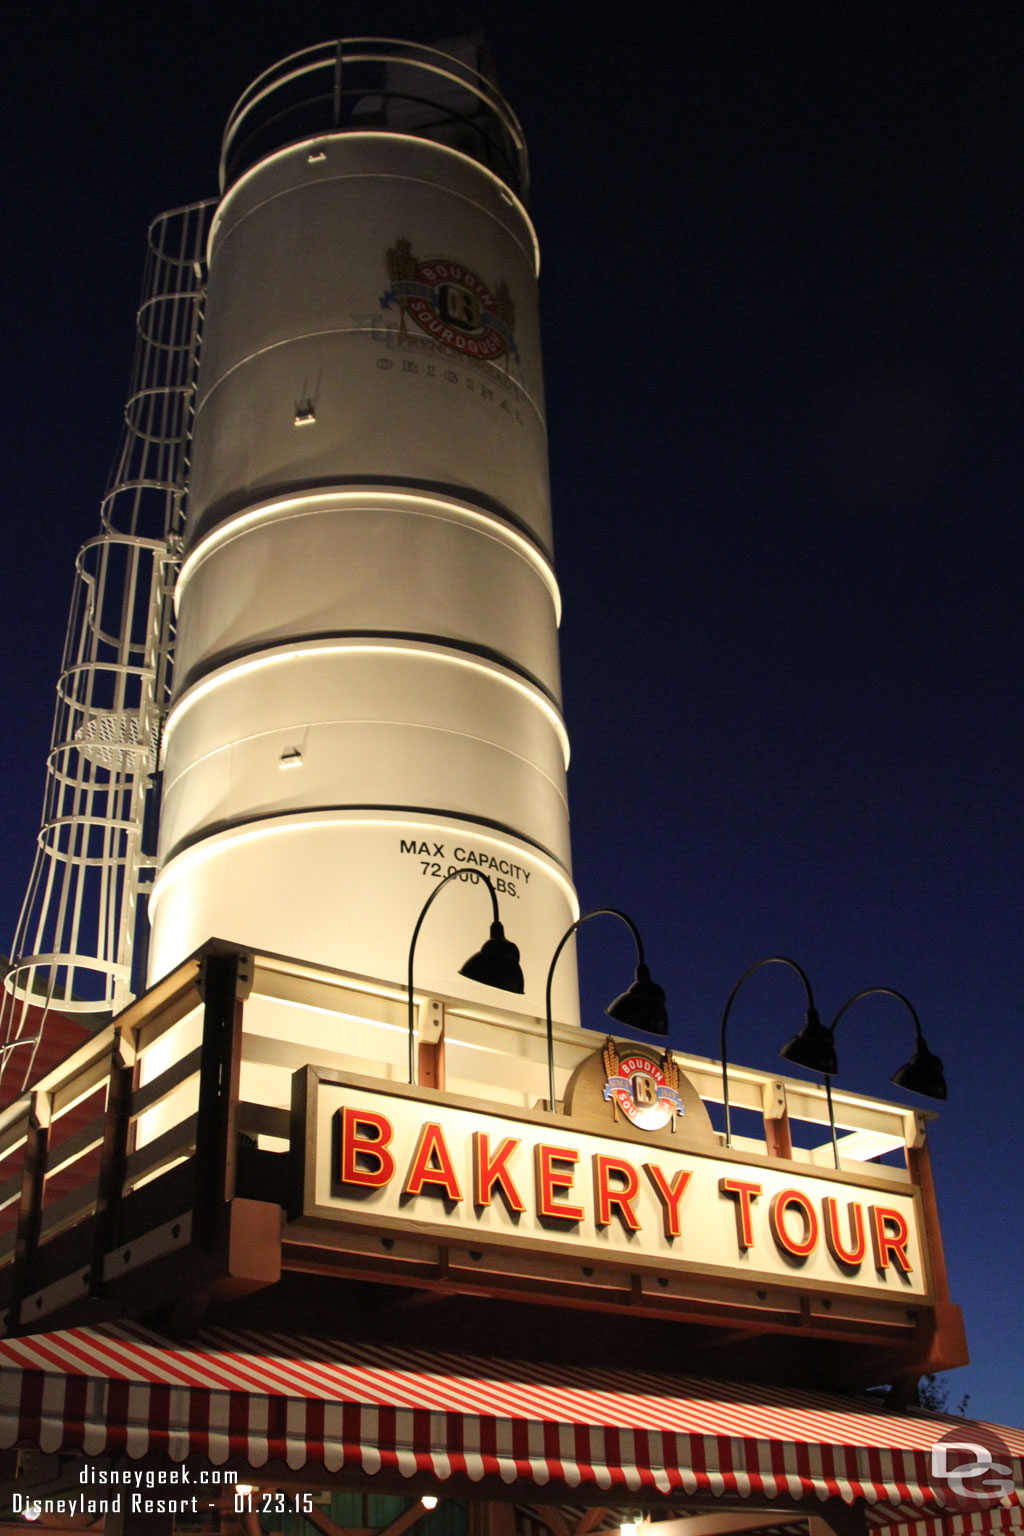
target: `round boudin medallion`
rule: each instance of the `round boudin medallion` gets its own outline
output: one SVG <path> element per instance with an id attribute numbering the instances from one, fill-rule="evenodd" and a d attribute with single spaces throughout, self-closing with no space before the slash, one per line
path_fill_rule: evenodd
<path id="1" fill-rule="evenodd" d="M 684 1112 L 678 1089 L 678 1071 L 669 1051 L 660 1059 L 642 1048 L 632 1050 L 620 1058 L 615 1043 L 609 1040 L 604 1047 L 603 1056 L 607 1077 L 603 1095 L 637 1127 L 644 1130 L 658 1130 L 670 1124 L 675 1117 Z"/>

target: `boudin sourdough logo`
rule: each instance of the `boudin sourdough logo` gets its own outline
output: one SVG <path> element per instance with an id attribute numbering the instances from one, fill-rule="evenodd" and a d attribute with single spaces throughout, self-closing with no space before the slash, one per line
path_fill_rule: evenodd
<path id="1" fill-rule="evenodd" d="M 673 1122 L 676 1116 L 683 1113 L 683 1105 L 678 1091 L 679 1071 L 670 1051 L 666 1051 L 660 1061 L 640 1047 L 620 1058 L 615 1042 L 608 1038 L 603 1050 L 603 1059 L 606 1075 L 603 1097 L 611 1100 L 615 1120 L 620 1108 L 631 1123 L 644 1130 L 658 1130 Z"/>
<path id="2" fill-rule="evenodd" d="M 391 287 L 381 298 L 382 308 L 386 310 L 396 303 L 399 309 L 399 335 L 407 336 L 409 321 L 443 347 L 460 356 L 492 363 L 507 353 L 519 357 L 513 338 L 515 310 L 505 280 L 501 280 L 493 293 L 474 272 L 456 259 L 442 258 L 421 261 L 413 254 L 409 240 L 400 237 L 387 252 L 387 266 Z"/>

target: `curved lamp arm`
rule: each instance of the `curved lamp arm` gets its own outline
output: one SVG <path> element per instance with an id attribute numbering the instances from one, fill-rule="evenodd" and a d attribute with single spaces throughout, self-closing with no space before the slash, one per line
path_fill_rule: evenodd
<path id="1" fill-rule="evenodd" d="M 892 996 L 905 1007 L 914 1022 L 916 1037 L 914 1057 L 894 1074 L 892 1080 L 894 1084 L 931 1097 L 945 1100 L 947 1092 L 941 1060 L 928 1049 L 916 1010 L 905 995 L 893 988 L 881 986 L 860 989 L 842 1004 L 825 1034 L 825 1042 L 810 1042 L 810 1054 L 803 1064 L 824 1072 L 835 1167 L 840 1168 L 840 1161 L 831 1089 L 831 1078 L 837 1069 L 834 1041 L 836 1027 L 846 1011 L 863 998 L 874 995 Z M 823 1053 L 819 1054 L 818 1046 L 823 1044 Z"/>
<path id="2" fill-rule="evenodd" d="M 887 995 L 895 998 L 903 1004 L 909 1012 L 914 1022 L 917 1040 L 922 1041 L 923 1035 L 918 1015 L 908 998 L 897 990 L 882 986 L 873 986 L 857 992 L 843 1003 L 829 1027 L 829 1033 L 833 1035 L 840 1019 L 853 1004 L 870 995 Z"/>
<path id="3" fill-rule="evenodd" d="M 728 1018 L 736 996 L 744 984 L 756 971 L 770 964 L 783 964 L 797 973 L 803 982 L 807 1001 L 807 1024 L 822 1028 L 814 1003 L 811 985 L 807 974 L 798 963 L 788 957 L 775 955 L 762 958 L 748 967 L 735 984 L 728 998 L 724 1009 L 721 1027 L 721 1052 L 723 1097 L 725 1117 L 726 1146 L 731 1148 L 731 1127 L 726 1040 Z"/>
<path id="4" fill-rule="evenodd" d="M 545 991 L 549 1093 L 549 1109 L 554 1112 L 555 1105 L 555 1091 L 553 1049 L 552 984 L 556 964 L 567 942 L 582 924 L 596 916 L 609 915 L 617 918 L 629 928 L 634 940 L 637 955 L 636 982 L 647 987 L 657 987 L 651 981 L 645 964 L 642 940 L 638 928 L 629 916 L 619 909 L 606 907 L 587 910 L 567 929 L 556 946 L 548 971 Z M 667 1018 L 664 1025 L 650 1032 L 667 1033 Z M 661 997 L 662 1013 L 664 1002 L 664 994 L 660 988 L 655 988 Z M 608 1011 L 615 1007 L 614 1002 Z"/>
<path id="5" fill-rule="evenodd" d="M 893 997 L 905 1007 L 914 1022 L 916 1038 L 914 1056 L 891 1076 L 893 1085 L 942 1101 L 946 1100 L 948 1093 L 942 1060 L 930 1050 L 924 1037 L 916 1010 L 905 995 L 891 987 L 871 987 L 858 992 L 841 1007 L 831 1027 L 832 1031 L 847 1008 L 861 998 L 871 995 L 882 995 Z"/>
<path id="6" fill-rule="evenodd" d="M 412 934 L 408 958 L 407 1006 L 408 1010 L 408 1081 L 411 1086 L 415 1081 L 415 1033 L 413 987 L 413 968 L 415 948 L 420 931 L 427 913 L 440 892 L 451 880 L 469 877 L 483 882 L 489 890 L 492 904 L 492 923 L 499 924 L 499 912 L 496 891 L 488 875 L 477 868 L 467 867 L 466 869 L 452 871 L 443 877 L 431 892 L 421 910 Z"/>

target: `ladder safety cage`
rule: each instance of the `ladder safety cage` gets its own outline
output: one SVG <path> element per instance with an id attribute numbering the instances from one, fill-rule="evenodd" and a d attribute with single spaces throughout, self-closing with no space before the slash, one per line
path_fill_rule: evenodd
<path id="1" fill-rule="evenodd" d="M 118 453 L 101 507 L 101 531 L 78 552 L 47 767 L 42 820 L 32 869 L 0 998 L 0 1079 L 10 1070 L 14 1089 L 28 1081 L 49 1008 L 101 1024 L 133 998 L 133 954 L 156 848 L 146 823 L 170 689 L 173 651 L 173 589 L 180 553 L 205 277 L 206 242 L 216 201 L 209 200 L 161 214 L 150 227 L 131 381 Z"/>

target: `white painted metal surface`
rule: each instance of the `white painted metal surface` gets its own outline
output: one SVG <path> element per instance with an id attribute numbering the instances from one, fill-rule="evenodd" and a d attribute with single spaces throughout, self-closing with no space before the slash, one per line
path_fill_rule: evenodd
<path id="1" fill-rule="evenodd" d="M 178 615 L 175 696 L 167 724 L 159 874 L 151 903 L 153 980 L 213 935 L 393 983 L 404 977 L 410 936 L 423 903 L 449 869 L 484 870 L 495 884 L 507 934 L 522 948 L 526 995 L 509 1003 L 532 1017 L 542 1012 L 547 965 L 559 937 L 579 913 L 571 881 L 557 647 L 558 594 L 553 572 L 533 228 L 501 160 L 452 129 L 477 112 L 486 135 L 515 123 L 492 87 L 434 52 L 389 58 L 381 92 L 338 98 L 333 121 L 302 134 L 302 112 L 264 139 L 260 123 L 278 122 L 275 80 L 304 81 L 305 55 L 248 93 L 229 128 L 225 162 L 231 184 L 213 222 Z M 486 935 L 491 912 L 485 891 L 455 881 L 431 910 L 417 947 L 416 982 L 426 990 L 485 998 L 488 990 L 458 977 L 458 968 Z M 569 962 L 556 972 L 555 1014 L 577 1022 L 576 978 Z M 348 82 L 346 44 L 328 62 Z"/>

